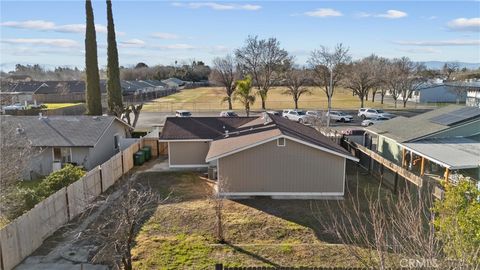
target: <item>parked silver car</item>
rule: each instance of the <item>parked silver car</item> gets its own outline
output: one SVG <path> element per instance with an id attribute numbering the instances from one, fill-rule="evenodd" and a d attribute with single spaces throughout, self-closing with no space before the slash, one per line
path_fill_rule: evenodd
<path id="1" fill-rule="evenodd" d="M 343 122 L 349 122 L 353 121 L 353 116 L 350 115 L 340 111 L 331 111 L 326 113 L 326 116 L 330 115 L 330 120 L 338 121 Z"/>
<path id="2" fill-rule="evenodd" d="M 369 119 L 382 117 L 387 118 L 393 118 L 395 115 L 385 112 L 384 111 L 380 109 L 364 108 L 359 108 L 357 116 L 363 119 Z"/>
<path id="3" fill-rule="evenodd" d="M 221 117 L 238 117 L 238 114 L 233 111 L 222 111 L 220 114 Z"/>
<path id="4" fill-rule="evenodd" d="M 188 117 L 192 116 L 191 112 L 186 110 L 177 110 L 175 115 L 177 116 L 175 117 Z"/>
<path id="5" fill-rule="evenodd" d="M 362 121 L 361 125 L 365 127 L 368 126 L 374 125 L 374 124 L 388 120 L 392 119 L 391 118 L 383 117 L 377 117 L 379 118 L 367 119 L 366 119 Z"/>
<path id="6" fill-rule="evenodd" d="M 301 110 L 284 110 L 282 116 L 290 120 L 295 121 L 301 123 L 306 123 L 307 121 L 307 116 L 305 112 Z"/>

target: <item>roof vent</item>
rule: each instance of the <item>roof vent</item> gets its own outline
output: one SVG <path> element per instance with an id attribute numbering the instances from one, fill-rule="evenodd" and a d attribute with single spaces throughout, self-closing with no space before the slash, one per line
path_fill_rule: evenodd
<path id="1" fill-rule="evenodd" d="M 93 116 L 92 119 L 94 120 L 98 120 L 99 119 L 98 116 Z"/>
<path id="2" fill-rule="evenodd" d="M 225 136 L 226 138 L 229 137 L 229 131 L 227 130 L 225 130 Z"/>
<path id="3" fill-rule="evenodd" d="M 44 119 L 48 118 L 42 114 L 44 113 L 40 112 L 39 113 L 39 120 Z"/>
<path id="4" fill-rule="evenodd" d="M 26 133 L 25 132 L 25 130 L 23 128 L 19 127 L 17 129 L 16 127 L 16 132 L 18 135 Z"/>

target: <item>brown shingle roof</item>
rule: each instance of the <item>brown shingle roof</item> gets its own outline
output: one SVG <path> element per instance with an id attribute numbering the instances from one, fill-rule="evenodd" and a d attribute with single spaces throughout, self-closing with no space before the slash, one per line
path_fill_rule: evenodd
<path id="1" fill-rule="evenodd" d="M 342 155 L 351 156 L 350 153 L 323 135 L 313 128 L 289 120 L 280 116 L 269 115 L 269 118 L 257 117 L 200 117 L 178 118 L 167 118 L 163 131 L 160 137 L 161 140 L 181 140 L 204 139 L 213 140 L 209 152 L 207 156 L 207 160 L 213 158 L 242 149 L 251 145 L 265 141 L 281 135 L 287 136 L 317 146 L 322 147 Z M 226 137 L 225 130 L 229 131 Z"/>
<path id="2" fill-rule="evenodd" d="M 256 119 L 256 117 L 188 117 L 184 118 L 178 117 L 167 117 L 164 127 L 160 136 L 160 140 L 186 140 L 203 139 L 212 140 L 223 135 L 227 129 L 231 133 L 241 126 L 251 121 Z"/>

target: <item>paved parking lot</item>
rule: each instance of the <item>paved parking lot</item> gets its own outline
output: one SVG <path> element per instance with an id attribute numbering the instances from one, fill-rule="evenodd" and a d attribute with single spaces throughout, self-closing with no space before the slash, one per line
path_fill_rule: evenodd
<path id="1" fill-rule="evenodd" d="M 140 130 L 150 130 L 154 126 L 163 125 L 167 116 L 175 116 L 174 112 L 141 112 L 139 120 L 136 128 Z M 342 111 L 353 116 L 355 120 L 350 123 L 344 123 L 332 122 L 331 126 L 336 128 L 349 127 L 360 127 L 361 119 L 357 115 L 357 111 L 351 110 L 344 110 Z M 424 112 L 429 111 L 425 109 L 405 109 L 403 110 L 385 110 L 386 112 L 391 113 L 398 116 L 411 117 Z M 220 112 L 192 112 L 192 116 L 219 116 Z M 260 112 L 252 112 L 251 115 L 254 116 L 260 115 Z M 245 116 L 245 113 L 241 111 L 236 112 L 241 116 Z"/>

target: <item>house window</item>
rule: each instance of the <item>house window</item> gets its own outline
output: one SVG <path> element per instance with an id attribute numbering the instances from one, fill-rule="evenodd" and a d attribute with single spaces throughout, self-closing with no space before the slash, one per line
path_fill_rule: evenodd
<path id="1" fill-rule="evenodd" d="M 284 147 L 286 143 L 286 142 L 285 138 L 278 138 L 277 141 L 277 146 L 282 147 Z"/>
<path id="2" fill-rule="evenodd" d="M 118 135 L 114 135 L 114 147 L 115 149 L 119 149 L 119 142 L 120 136 Z"/>
<path id="3" fill-rule="evenodd" d="M 54 147 L 53 150 L 53 156 L 54 162 L 66 163 L 70 163 L 71 161 L 71 157 L 70 148 L 60 147 Z"/>

